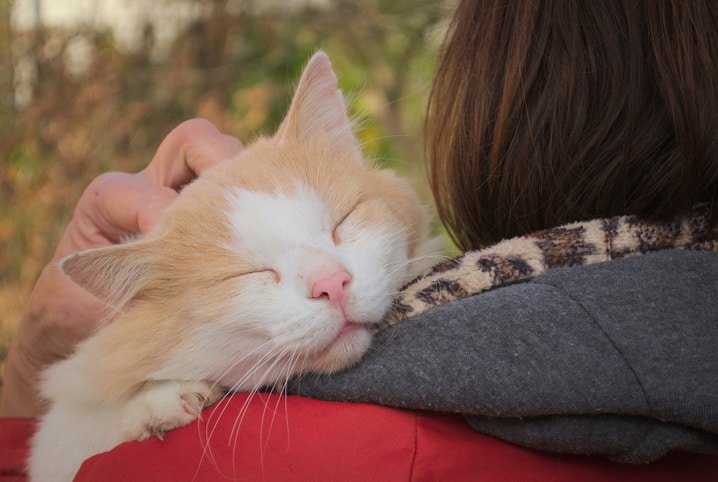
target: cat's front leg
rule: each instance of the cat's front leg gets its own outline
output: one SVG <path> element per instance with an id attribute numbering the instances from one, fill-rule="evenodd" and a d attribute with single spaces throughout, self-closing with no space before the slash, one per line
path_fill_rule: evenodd
<path id="1" fill-rule="evenodd" d="M 198 418 L 202 409 L 219 400 L 223 395 L 223 391 L 204 381 L 160 381 L 144 382 L 132 393 L 114 401 L 85 400 L 77 394 L 84 395 L 87 400 L 91 394 L 87 390 L 79 391 L 92 385 L 83 383 L 77 372 L 66 372 L 67 360 L 52 368 L 54 375 L 45 383 L 46 393 L 55 395 L 50 410 L 40 421 L 38 430 L 33 439 L 29 465 L 30 479 L 34 482 L 70 482 L 84 460 L 96 454 L 110 450 L 123 442 L 145 439 L 151 435 L 161 436 L 164 432 L 189 423 Z"/>
<path id="2" fill-rule="evenodd" d="M 202 409 L 214 404 L 223 397 L 225 392 L 218 386 L 209 382 L 200 381 L 162 380 L 160 381 L 148 381 L 128 400 L 123 409 L 121 417 L 121 428 L 124 440 L 144 440 L 152 436 L 162 439 L 164 434 L 169 431 L 188 424 L 200 417 Z"/>

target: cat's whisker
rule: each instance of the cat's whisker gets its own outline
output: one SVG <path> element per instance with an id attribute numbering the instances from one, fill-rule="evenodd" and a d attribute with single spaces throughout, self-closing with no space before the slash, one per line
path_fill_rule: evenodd
<path id="1" fill-rule="evenodd" d="M 288 394 L 289 396 L 288 389 L 289 383 L 294 373 L 300 372 L 301 368 L 297 371 L 297 365 L 301 356 L 306 359 L 306 353 L 302 353 L 298 351 L 294 351 L 292 355 L 291 361 L 287 368 L 283 383 L 282 392 L 285 409 L 285 425 L 288 442 L 290 437 L 289 418 L 287 400 Z"/>
<path id="2" fill-rule="evenodd" d="M 254 398 L 257 394 L 257 392 L 253 390 L 246 392 L 247 395 L 245 400 L 240 409 L 234 422 L 229 436 L 227 442 L 228 446 L 237 447 L 237 439 L 239 432 L 239 427 L 247 412 Z M 236 448 L 232 452 L 232 470 L 234 475 L 233 479 L 238 481 L 236 471 L 237 464 L 236 461 L 237 452 Z M 232 435 L 235 433 L 236 428 L 236 435 Z"/>
<path id="3" fill-rule="evenodd" d="M 218 380 L 222 379 L 235 369 L 239 365 L 248 359 L 254 356 L 258 353 L 262 353 L 260 361 L 267 357 L 271 357 L 274 353 L 271 349 L 267 352 L 263 351 L 268 347 L 271 347 L 275 342 L 271 338 L 262 343 L 235 360 L 221 373 L 215 377 Z M 227 387 L 230 392 L 236 390 L 242 383 L 247 378 L 242 378 L 235 382 L 232 387 Z M 245 377 L 255 373 L 252 371 L 248 372 L 245 372 Z M 214 387 L 219 383 L 215 382 Z"/>
<path id="4" fill-rule="evenodd" d="M 228 408 L 229 404 L 225 404 L 219 413 L 215 410 L 210 411 L 209 419 L 207 421 L 205 425 L 205 437 L 207 445 L 208 445 L 225 412 Z M 269 340 L 252 350 L 233 362 L 218 378 L 224 377 L 241 363 L 258 352 L 262 352 L 267 346 L 272 344 L 272 340 Z M 243 382 L 246 377 L 251 375 L 245 375 L 245 378 L 240 379 L 231 387 L 227 387 L 228 393 L 229 394 L 237 389 Z M 216 415 L 215 423 L 212 426 L 211 419 Z M 212 386 L 213 388 L 217 386 L 219 382 L 215 382 Z M 260 359 L 269 355 L 267 352 Z"/>
<path id="5" fill-rule="evenodd" d="M 239 429 L 241 425 L 241 421 L 246 413 L 248 406 L 249 399 L 260 393 L 258 390 L 265 386 L 268 381 L 273 378 L 265 375 L 261 377 L 252 389 L 239 418 L 235 422 L 230 437 L 236 444 L 236 440 L 239 435 Z M 267 366 L 265 373 L 270 374 L 278 364 L 284 362 L 289 354 L 290 363 L 294 353 L 287 347 L 274 353 L 272 362 Z M 264 440 L 265 428 L 265 419 L 268 408 L 268 398 L 265 402 L 259 429 L 260 441 L 260 463 L 263 467 L 264 461 L 263 456 L 267 441 Z M 267 435 L 271 432 L 276 414 L 276 405 L 275 412 L 272 417 L 269 427 L 266 429 Z M 276 388 L 277 381 L 269 386 Z M 257 366 L 264 365 L 265 359 Z"/>
<path id="6" fill-rule="evenodd" d="M 413 263 L 430 259 L 438 259 L 437 264 L 441 261 L 450 259 L 452 257 L 441 254 L 429 254 L 412 258 L 399 264 L 388 272 L 388 276 L 391 276 L 397 272 L 405 268 Z"/>
<path id="7" fill-rule="evenodd" d="M 253 393 L 257 392 L 271 380 L 266 374 L 270 373 L 274 368 L 282 359 L 288 350 L 284 348 L 280 350 L 271 350 L 260 357 L 255 364 L 234 387 L 235 388 L 240 386 L 250 377 L 255 375 L 262 367 L 266 365 L 268 361 L 272 360 L 265 369 L 265 375 L 259 377 L 253 386 L 249 391 Z M 247 409 L 248 399 L 240 411 L 241 417 L 236 420 L 230 433 L 230 438 L 236 438 L 241 421 Z"/>
<path id="8" fill-rule="evenodd" d="M 285 377 L 284 380 L 280 380 L 281 384 L 281 391 L 277 391 L 276 384 L 272 391 L 274 393 L 278 395 L 276 401 L 269 432 L 274 424 L 280 405 L 283 405 L 284 409 L 284 414 L 285 426 L 287 433 L 287 441 L 289 438 L 289 425 L 287 399 L 287 382 L 289 375 L 292 371 L 295 364 L 297 351 L 293 350 L 290 354 Z"/>
<path id="9" fill-rule="evenodd" d="M 278 409 L 279 404 L 281 403 L 283 397 L 278 397 L 274 407 L 269 425 L 267 431 L 268 437 L 271 431 L 275 421 Z M 287 365 L 288 367 L 292 365 L 292 361 L 294 358 L 296 351 L 294 350 L 289 350 L 282 355 L 289 353 L 289 361 Z M 273 383 L 271 393 L 277 393 L 277 383 L 282 380 L 277 376 L 278 382 Z M 262 426 L 264 426 L 264 419 L 266 415 L 268 408 L 268 404 L 265 403 L 265 406 L 263 414 Z M 263 445 L 262 449 L 262 453 L 266 447 L 267 440 Z M 281 390 L 284 390 L 285 385 L 283 385 Z M 286 414 L 286 404 L 285 406 L 285 416 Z"/>

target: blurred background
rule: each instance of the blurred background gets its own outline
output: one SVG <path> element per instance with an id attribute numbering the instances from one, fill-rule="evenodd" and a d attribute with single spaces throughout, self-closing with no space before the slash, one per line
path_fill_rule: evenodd
<path id="1" fill-rule="evenodd" d="M 272 133 L 283 116 L 303 66 L 314 51 L 321 48 L 329 54 L 353 113 L 361 118 L 359 135 L 368 156 L 410 178 L 425 199 L 430 199 L 424 178 L 422 124 L 436 53 L 456 0 L 87 0 L 0 0 L 0 369 L 23 306 L 42 267 L 47 263 L 84 187 L 101 172 L 113 170 L 136 172 L 148 163 L 162 138 L 181 121 L 194 117 L 206 117 L 224 131 L 248 143 L 259 133 Z"/>

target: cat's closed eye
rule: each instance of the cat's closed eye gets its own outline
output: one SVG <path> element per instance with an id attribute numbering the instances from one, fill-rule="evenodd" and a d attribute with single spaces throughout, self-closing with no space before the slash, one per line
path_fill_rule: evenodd
<path id="1" fill-rule="evenodd" d="M 358 204 L 352 207 L 346 214 L 342 216 L 336 224 L 332 232 L 332 238 L 335 245 L 339 245 L 342 241 L 341 230 L 342 226 L 346 223 L 348 219 L 357 209 Z"/>
<path id="2" fill-rule="evenodd" d="M 239 278 L 239 277 L 252 276 L 256 275 L 259 276 L 271 276 L 273 280 L 277 283 L 281 282 L 281 277 L 277 271 L 271 268 L 262 268 L 253 270 L 234 273 L 224 277 L 222 281 Z"/>

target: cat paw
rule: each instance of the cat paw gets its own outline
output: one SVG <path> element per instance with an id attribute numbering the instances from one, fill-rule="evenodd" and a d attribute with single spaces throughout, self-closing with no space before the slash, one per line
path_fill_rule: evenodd
<path id="1" fill-rule="evenodd" d="M 128 441 L 142 441 L 153 435 L 162 440 L 165 433 L 178 427 L 189 424 L 200 417 L 202 409 L 212 405 L 222 398 L 224 391 L 211 383 L 202 381 L 175 381 L 171 380 L 147 382 L 127 403 L 123 410 L 121 422 L 123 437 Z"/>

